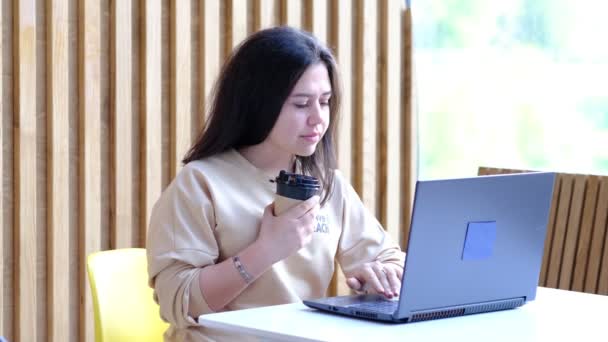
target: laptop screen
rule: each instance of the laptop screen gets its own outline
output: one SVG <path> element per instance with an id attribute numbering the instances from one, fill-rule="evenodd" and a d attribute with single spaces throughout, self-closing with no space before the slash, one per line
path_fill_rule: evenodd
<path id="1" fill-rule="evenodd" d="M 528 300 L 534 299 L 539 276 L 555 177 L 555 173 L 526 173 L 521 174 L 497 175 L 458 179 L 419 181 L 417 182 L 403 282 L 398 316 L 403 317 L 417 311 L 522 297 Z"/>

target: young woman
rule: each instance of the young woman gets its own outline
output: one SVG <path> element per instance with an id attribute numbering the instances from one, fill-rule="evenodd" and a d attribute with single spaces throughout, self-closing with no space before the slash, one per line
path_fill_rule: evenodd
<path id="1" fill-rule="evenodd" d="M 214 90 L 209 122 L 184 159 L 185 165 L 153 208 L 147 246 L 150 281 L 163 318 L 172 325 L 165 335 L 166 340 L 214 340 L 222 337 L 196 324 L 199 314 L 287 303 L 325 296 L 334 270 L 334 261 L 338 260 L 347 278 L 347 284 L 355 290 L 381 293 L 390 298 L 399 294 L 404 255 L 362 203 L 354 190 L 336 169 L 334 138 L 341 94 L 337 66 L 329 49 L 308 33 L 287 27 L 279 27 L 256 32 L 239 46 L 223 68 Z M 320 180 L 322 192 L 278 215 L 274 215 L 275 184 L 269 181 L 277 176 L 281 170 L 314 176 Z"/>

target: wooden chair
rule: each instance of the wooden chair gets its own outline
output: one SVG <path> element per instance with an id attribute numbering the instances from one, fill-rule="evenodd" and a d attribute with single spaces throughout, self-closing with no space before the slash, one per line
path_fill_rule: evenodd
<path id="1" fill-rule="evenodd" d="M 608 225 L 607 221 L 608 211 L 608 176 L 587 175 L 581 174 L 558 173 L 556 179 L 551 207 L 542 266 L 539 282 L 540 286 L 598 294 L 608 295 Z M 525 172 L 524 170 L 503 169 L 486 167 L 479 167 L 478 175 L 503 174 Z"/>

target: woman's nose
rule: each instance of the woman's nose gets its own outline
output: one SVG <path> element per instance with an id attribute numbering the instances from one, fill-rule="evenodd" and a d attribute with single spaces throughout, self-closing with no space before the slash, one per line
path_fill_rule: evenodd
<path id="1" fill-rule="evenodd" d="M 309 108 L 311 108 L 309 117 L 308 118 L 308 124 L 311 125 L 316 125 L 322 122 L 322 112 L 323 110 L 320 103 L 316 102 L 318 103 L 316 103 Z"/>

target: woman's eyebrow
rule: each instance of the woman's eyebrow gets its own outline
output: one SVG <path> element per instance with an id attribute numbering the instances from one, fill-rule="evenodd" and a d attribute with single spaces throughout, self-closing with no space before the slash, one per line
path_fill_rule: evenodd
<path id="1" fill-rule="evenodd" d="M 291 97 L 314 97 L 315 95 L 316 94 L 306 93 L 294 93 L 296 94 L 292 94 Z M 332 94 L 332 91 L 327 91 L 323 93 L 322 92 L 321 96 L 327 96 Z"/>

